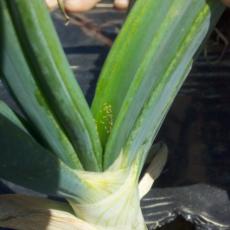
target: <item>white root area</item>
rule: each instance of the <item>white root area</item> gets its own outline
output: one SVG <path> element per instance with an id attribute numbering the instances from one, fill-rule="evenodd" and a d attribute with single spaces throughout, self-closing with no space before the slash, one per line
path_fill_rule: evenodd
<path id="1" fill-rule="evenodd" d="M 77 216 L 79 218 L 85 221 L 93 226 L 98 230 L 115 230 L 119 229 L 132 230 L 145 230 L 146 228 L 140 206 L 140 202 L 138 188 L 136 178 L 131 170 L 128 177 L 125 179 L 123 184 L 110 195 L 99 201 L 94 203 L 86 204 L 77 204 L 72 201 L 69 201 Z"/>

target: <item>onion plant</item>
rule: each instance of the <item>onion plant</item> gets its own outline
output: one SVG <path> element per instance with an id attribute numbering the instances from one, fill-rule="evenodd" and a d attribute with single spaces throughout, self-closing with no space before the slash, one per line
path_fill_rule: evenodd
<path id="1" fill-rule="evenodd" d="M 2 80 L 15 98 L 23 113 L 22 117 L 16 113 L 3 102 L 0 103 L 0 177 L 17 184 L 50 195 L 57 195 L 64 198 L 68 203 L 55 202 L 47 199 L 14 195 L 0 195 L 0 226 L 21 229 L 38 229 L 48 219 L 44 229 L 96 229 L 100 230 L 113 229 L 139 230 L 146 229 L 140 206 L 140 199 L 149 189 L 166 162 L 167 148 L 162 144 L 155 145 L 152 149 L 153 160 L 148 171 L 138 186 L 142 170 L 151 147 L 162 123 L 177 93 L 188 74 L 198 50 L 224 9 L 223 5 L 216 0 L 137 0 L 114 44 L 101 72 L 91 108 L 87 103 L 81 90 L 70 68 L 43 0 L 0 0 L 1 41 L 0 48 L 0 72 Z"/>

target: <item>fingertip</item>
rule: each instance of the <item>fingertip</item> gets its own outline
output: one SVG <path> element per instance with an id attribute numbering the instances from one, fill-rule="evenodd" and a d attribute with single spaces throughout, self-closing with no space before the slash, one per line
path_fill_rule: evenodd
<path id="1" fill-rule="evenodd" d="M 57 8 L 58 4 L 57 0 L 45 0 L 47 6 L 49 10 L 55 10 L 53 9 Z"/>
<path id="2" fill-rule="evenodd" d="M 115 8 L 122 10 L 124 10 L 128 9 L 129 4 L 129 0 L 115 0 L 114 3 Z"/>
<path id="3" fill-rule="evenodd" d="M 99 0 L 65 0 L 65 3 L 64 1 L 66 11 L 71 12 L 84 12 L 89 10 L 93 8 Z"/>

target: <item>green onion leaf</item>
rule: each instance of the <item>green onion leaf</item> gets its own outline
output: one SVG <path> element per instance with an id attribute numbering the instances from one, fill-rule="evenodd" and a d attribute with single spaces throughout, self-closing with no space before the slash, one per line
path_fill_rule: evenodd
<path id="1" fill-rule="evenodd" d="M 73 73 L 70 68 L 62 48 L 53 25 L 48 11 L 43 0 L 30 1 L 26 0 L 18 0 L 14 1 L 6 1 L 9 9 L 10 15 L 14 23 L 16 30 L 16 34 L 29 65 L 32 70 L 34 79 L 37 83 L 42 95 L 48 104 L 70 141 L 78 155 L 84 168 L 88 170 L 98 171 L 101 170 L 102 158 L 102 151 L 100 142 L 95 123 L 88 105 L 80 88 L 77 83 Z"/>
<path id="2" fill-rule="evenodd" d="M 179 87 L 183 82 L 186 76 L 185 75 L 196 52 L 205 38 L 211 26 L 216 22 L 223 11 L 224 7 L 219 1 L 213 0 L 171 0 L 157 1 L 148 0 L 136 2 L 106 62 L 99 80 L 92 108 L 97 124 L 102 143 L 105 147 L 104 167 L 108 168 L 122 152 L 130 159 L 134 159 L 142 147 L 148 142 L 152 142 L 157 133 L 169 107 L 175 96 Z"/>

